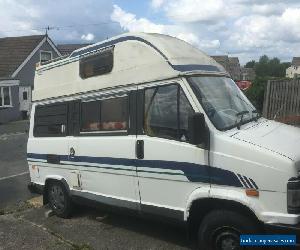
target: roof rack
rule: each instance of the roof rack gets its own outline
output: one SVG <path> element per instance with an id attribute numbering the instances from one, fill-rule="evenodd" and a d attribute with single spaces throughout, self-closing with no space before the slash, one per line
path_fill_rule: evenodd
<path id="1" fill-rule="evenodd" d="M 105 46 L 107 47 L 96 48 L 87 52 L 80 54 L 77 55 L 73 57 L 75 59 L 70 60 L 70 61 L 79 60 L 75 58 L 81 58 L 85 57 L 99 53 L 103 52 L 107 50 L 112 49 L 116 46 L 113 44 L 114 45 Z M 57 62 L 64 59 L 68 58 L 72 58 L 72 54 L 68 55 L 62 56 L 61 57 L 57 57 L 53 59 L 43 62 L 39 62 L 36 64 L 36 68 L 41 67 L 39 66 L 44 66 L 54 62 Z"/>
<path id="2" fill-rule="evenodd" d="M 69 55 L 65 55 L 63 56 L 57 57 L 50 60 L 44 62 L 40 62 L 36 63 L 36 67 L 38 67 L 46 65 L 51 63 L 54 62 L 67 58 Z"/>

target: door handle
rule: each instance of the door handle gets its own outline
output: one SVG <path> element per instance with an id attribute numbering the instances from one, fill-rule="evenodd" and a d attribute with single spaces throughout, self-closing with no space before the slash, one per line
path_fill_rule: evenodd
<path id="1" fill-rule="evenodd" d="M 137 140 L 136 143 L 136 155 L 137 159 L 144 159 L 144 141 L 142 140 Z"/>
<path id="2" fill-rule="evenodd" d="M 74 157 L 75 155 L 75 150 L 72 146 L 70 149 L 69 155 L 70 157 Z"/>

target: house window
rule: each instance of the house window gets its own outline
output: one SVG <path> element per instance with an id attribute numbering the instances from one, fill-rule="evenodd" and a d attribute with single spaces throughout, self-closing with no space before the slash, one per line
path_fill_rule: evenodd
<path id="1" fill-rule="evenodd" d="M 50 51 L 40 51 L 40 62 L 42 63 L 46 62 L 50 60 L 52 60 L 52 52 Z"/>
<path id="2" fill-rule="evenodd" d="M 11 95 L 11 88 L 7 86 L 8 87 L 0 87 L 0 107 L 10 107 L 12 106 Z"/>
<path id="3" fill-rule="evenodd" d="M 28 98 L 28 96 L 27 91 L 24 91 L 23 94 L 23 100 L 27 100 Z"/>

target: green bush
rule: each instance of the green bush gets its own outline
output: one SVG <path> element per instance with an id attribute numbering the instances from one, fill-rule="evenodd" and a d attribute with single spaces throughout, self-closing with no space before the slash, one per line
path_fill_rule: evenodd
<path id="1" fill-rule="evenodd" d="M 253 81 L 252 82 L 252 86 L 244 92 L 245 94 L 258 111 L 259 112 L 261 113 L 263 108 L 264 96 L 265 89 L 268 81 L 267 77 L 255 77 L 257 78 Z"/>
<path id="2" fill-rule="evenodd" d="M 262 55 L 257 63 L 253 60 L 247 63 L 245 67 L 254 68 L 256 75 L 255 81 L 252 81 L 252 85 L 249 89 L 244 92 L 248 98 L 260 113 L 262 112 L 264 99 L 264 94 L 267 84 L 268 80 L 281 79 L 285 77 L 285 73 L 287 68 L 291 65 L 290 63 L 280 62 L 279 58 L 273 57 L 275 58 L 270 58 L 266 55 Z"/>
<path id="3" fill-rule="evenodd" d="M 285 80 L 288 78 L 276 77 L 256 77 L 254 81 L 252 81 L 252 86 L 244 92 L 245 94 L 258 111 L 260 113 L 262 113 L 264 100 L 265 91 L 266 89 L 268 80 Z"/>

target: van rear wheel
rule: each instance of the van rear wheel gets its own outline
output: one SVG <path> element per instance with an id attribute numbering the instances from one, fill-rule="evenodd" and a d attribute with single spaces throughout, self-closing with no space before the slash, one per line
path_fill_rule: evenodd
<path id="1" fill-rule="evenodd" d="M 240 234 L 252 234 L 257 232 L 257 227 L 255 222 L 247 217 L 243 215 L 236 213 L 232 211 L 222 210 L 215 210 L 206 215 L 202 221 L 199 228 L 198 235 L 198 244 L 200 249 L 207 250 L 236 250 L 245 249 L 240 246 Z"/>
<path id="2" fill-rule="evenodd" d="M 55 181 L 50 183 L 47 189 L 48 191 L 48 196 L 49 204 L 54 213 L 58 216 L 63 218 L 67 218 L 70 217 L 72 208 L 72 204 L 71 199 L 65 187 L 62 183 L 58 182 Z"/>

